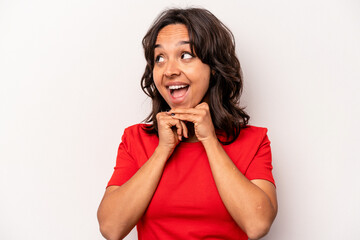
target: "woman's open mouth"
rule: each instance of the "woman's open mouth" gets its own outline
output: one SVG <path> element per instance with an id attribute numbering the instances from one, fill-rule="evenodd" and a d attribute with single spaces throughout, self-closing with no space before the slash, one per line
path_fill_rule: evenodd
<path id="1" fill-rule="evenodd" d="M 168 86 L 168 89 L 171 101 L 174 103 L 179 103 L 183 102 L 187 94 L 189 87 L 189 85 L 184 84 L 182 85 L 174 85 Z"/>
<path id="2" fill-rule="evenodd" d="M 169 86 L 170 93 L 172 97 L 177 98 L 181 97 L 185 95 L 188 89 L 189 85 L 172 85 L 174 86 Z"/>

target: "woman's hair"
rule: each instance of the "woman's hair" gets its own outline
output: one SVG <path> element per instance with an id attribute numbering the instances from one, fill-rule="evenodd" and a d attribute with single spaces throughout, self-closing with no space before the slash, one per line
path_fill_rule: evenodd
<path id="1" fill-rule="evenodd" d="M 157 133 L 157 122 L 156 115 L 160 112 L 169 110 L 170 108 L 157 89 L 154 83 L 152 74 L 154 66 L 154 50 L 157 37 L 160 30 L 166 26 L 172 24 L 184 24 L 187 28 L 189 36 L 190 48 L 197 57 L 205 64 L 209 65 L 211 70 L 209 88 L 207 93 L 208 97 L 208 102 L 214 126 L 218 133 L 224 132 L 227 140 L 221 143 L 230 144 L 238 137 L 241 129 L 246 127 L 250 118 L 243 108 L 239 107 L 239 102 L 243 86 L 243 83 L 240 63 L 236 56 L 235 49 L 235 41 L 232 32 L 218 19 L 210 12 L 205 9 L 197 8 L 179 9 L 175 8 L 166 10 L 159 15 L 144 37 L 142 42 L 147 63 L 141 82 L 142 89 L 152 100 L 152 111 L 144 121 L 153 123 L 145 128 L 148 133 Z"/>

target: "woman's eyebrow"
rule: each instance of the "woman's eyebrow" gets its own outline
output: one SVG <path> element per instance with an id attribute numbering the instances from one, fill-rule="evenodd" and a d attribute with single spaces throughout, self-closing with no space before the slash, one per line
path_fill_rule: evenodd
<path id="1" fill-rule="evenodd" d="M 188 41 L 181 41 L 177 43 L 176 46 L 188 44 L 190 44 L 190 42 Z M 154 48 L 162 48 L 164 47 L 160 44 L 155 44 Z"/>

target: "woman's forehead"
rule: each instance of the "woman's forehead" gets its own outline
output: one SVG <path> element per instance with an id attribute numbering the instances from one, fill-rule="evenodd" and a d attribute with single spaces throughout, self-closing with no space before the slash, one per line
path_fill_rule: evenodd
<path id="1" fill-rule="evenodd" d="M 172 24 L 166 26 L 159 31 L 155 44 L 156 45 L 161 45 L 163 44 L 172 42 L 176 44 L 178 43 L 185 42 L 189 43 L 189 36 L 187 28 L 184 24 Z"/>

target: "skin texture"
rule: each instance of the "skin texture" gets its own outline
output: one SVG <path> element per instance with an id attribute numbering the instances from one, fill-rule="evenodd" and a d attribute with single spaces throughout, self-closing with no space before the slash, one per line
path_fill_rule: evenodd
<path id="1" fill-rule="evenodd" d="M 153 71 L 153 77 L 156 87 L 162 96 L 171 108 L 177 107 L 188 108 L 193 108 L 198 105 L 205 95 L 209 86 L 210 74 L 210 67 L 195 56 L 192 56 L 189 41 L 187 28 L 182 24 L 173 24 L 165 27 L 159 32 L 156 43 L 155 54 L 155 65 Z M 187 95 L 183 101 L 179 102 L 175 102 L 170 96 L 167 85 L 185 84 L 189 86 Z"/>
<path id="2" fill-rule="evenodd" d="M 221 198 L 230 214 L 239 226 L 243 229 L 250 239 L 257 239 L 263 236 L 268 232 L 277 212 L 277 204 L 275 187 L 269 181 L 258 179 L 250 181 L 239 171 L 223 149 L 216 136 L 208 104 L 205 102 L 201 102 L 204 98 L 208 89 L 211 71 L 209 66 L 203 63 L 195 56 L 191 56 L 189 44 L 183 43 L 188 41 L 188 33 L 186 28 L 183 24 L 167 25 L 160 31 L 156 42 L 158 46 L 155 50 L 156 63 L 153 72 L 153 77 L 158 90 L 171 108 L 170 112 L 162 112 L 157 114 L 159 140 L 159 144 L 150 158 L 129 181 L 121 186 L 111 186 L 107 188 L 98 211 L 98 217 L 101 232 L 106 239 L 123 239 L 137 223 L 144 213 L 152 198 L 165 166 L 166 162 L 176 147 L 182 139 L 193 142 L 200 141 L 205 148 L 216 185 Z M 167 87 L 170 83 L 183 84 L 189 85 L 186 96 L 180 99 L 172 99 Z"/>

